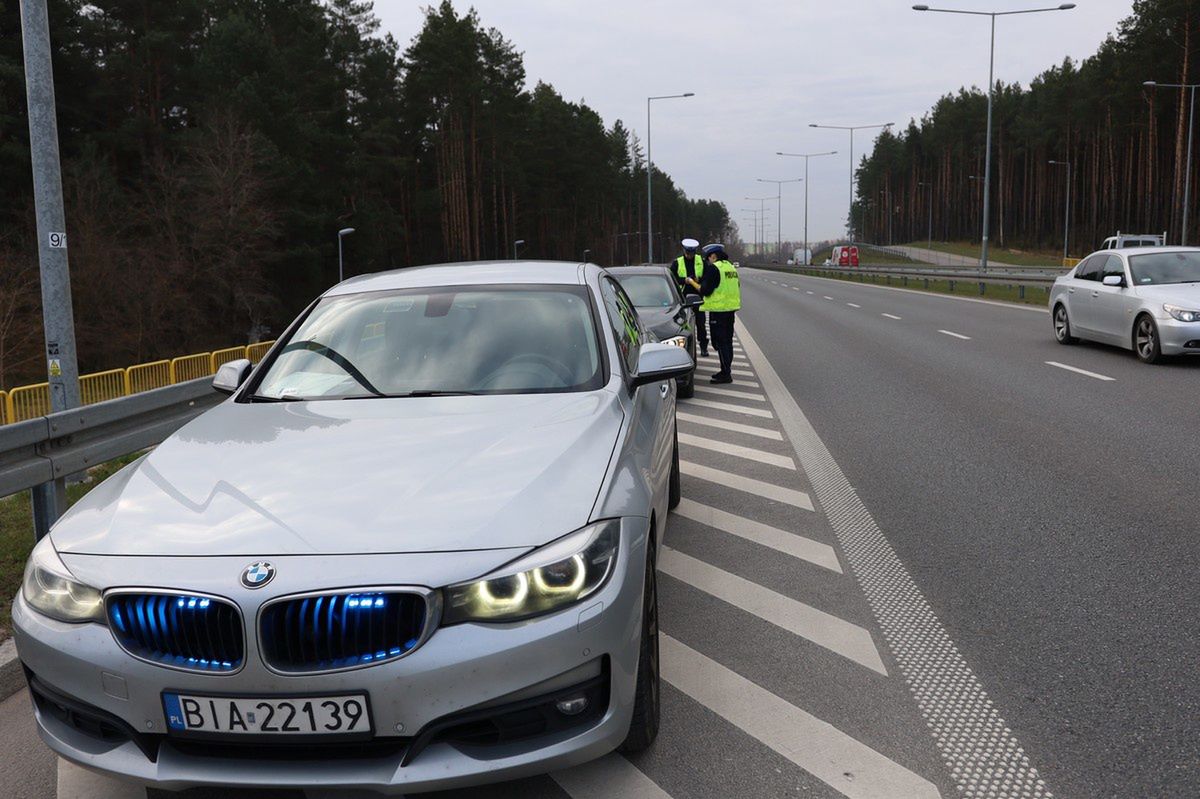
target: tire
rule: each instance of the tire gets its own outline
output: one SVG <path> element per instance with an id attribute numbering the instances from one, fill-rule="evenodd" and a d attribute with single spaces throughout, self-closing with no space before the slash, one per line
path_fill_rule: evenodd
<path id="1" fill-rule="evenodd" d="M 695 385 L 695 374 L 694 371 L 688 375 L 686 382 L 679 384 L 678 389 L 678 398 L 685 399 L 689 399 L 694 397 Z"/>
<path id="2" fill-rule="evenodd" d="M 1070 322 L 1065 305 L 1061 304 L 1055 306 L 1052 317 L 1055 336 L 1058 343 L 1064 345 L 1072 345 L 1078 343 L 1079 339 L 1071 334 Z"/>
<path id="3" fill-rule="evenodd" d="M 1151 364 L 1160 363 L 1164 358 L 1161 351 L 1161 346 L 1156 324 L 1150 315 L 1144 314 L 1136 318 L 1132 338 L 1134 352 L 1143 363 Z"/>
<path id="4" fill-rule="evenodd" d="M 655 539 L 650 535 L 647 546 L 648 550 L 644 589 L 641 639 L 633 715 L 627 736 L 618 748 L 620 752 L 630 754 L 643 751 L 653 743 L 659 733 L 660 717 L 659 646 Z"/>
<path id="5" fill-rule="evenodd" d="M 678 433 L 676 428 L 674 439 L 672 466 L 669 479 L 669 498 L 668 507 L 673 510 L 678 506 L 681 500 L 681 477 L 680 462 L 678 442 Z"/>

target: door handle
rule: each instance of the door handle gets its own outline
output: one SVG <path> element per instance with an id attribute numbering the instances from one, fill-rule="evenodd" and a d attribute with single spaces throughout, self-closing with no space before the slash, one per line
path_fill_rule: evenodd
<path id="1" fill-rule="evenodd" d="M 1091 295 L 1093 298 L 1097 298 L 1099 296 L 1099 292 L 1097 291 L 1093 291 Z"/>
<path id="2" fill-rule="evenodd" d="M 1068 293 L 1072 294 L 1075 293 L 1076 290 L 1073 288 L 1068 288 Z"/>
<path id="3" fill-rule="evenodd" d="M 667 384 L 663 383 L 660 387 L 660 394 L 661 398 L 665 400 L 669 394 L 669 388 Z"/>

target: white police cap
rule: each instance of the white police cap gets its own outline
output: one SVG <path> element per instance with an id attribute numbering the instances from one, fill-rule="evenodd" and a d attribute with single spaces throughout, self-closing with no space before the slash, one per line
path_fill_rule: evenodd
<path id="1" fill-rule="evenodd" d="M 686 238 L 681 241 L 681 244 L 685 249 L 694 250 L 700 247 L 699 243 L 696 239 L 690 238 Z"/>

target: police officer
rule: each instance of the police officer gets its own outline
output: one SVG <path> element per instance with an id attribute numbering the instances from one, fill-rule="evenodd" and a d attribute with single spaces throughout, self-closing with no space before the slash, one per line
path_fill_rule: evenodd
<path id="1" fill-rule="evenodd" d="M 700 245 L 696 239 L 686 238 L 681 241 L 684 253 L 675 259 L 674 266 L 676 278 L 681 292 L 684 297 L 690 294 L 701 295 L 705 269 L 704 258 L 696 252 Z M 697 308 L 695 315 L 697 330 L 697 339 L 702 357 L 708 357 L 708 346 L 709 340 L 705 313 Z"/>
<path id="2" fill-rule="evenodd" d="M 712 341 L 720 362 L 720 370 L 710 378 L 712 383 L 720 384 L 733 382 L 731 371 L 733 356 L 733 331 L 736 311 L 740 309 L 740 281 L 736 267 L 730 262 L 722 244 L 715 243 L 704 246 L 703 251 L 706 262 L 705 279 L 702 292 L 706 298 L 702 307 L 708 314 Z"/>

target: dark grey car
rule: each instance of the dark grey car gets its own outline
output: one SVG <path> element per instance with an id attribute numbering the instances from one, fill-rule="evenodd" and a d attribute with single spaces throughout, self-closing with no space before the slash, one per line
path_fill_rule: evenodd
<path id="1" fill-rule="evenodd" d="M 645 328 L 660 342 L 674 344 L 684 348 L 696 362 L 696 323 L 695 310 L 701 303 L 699 296 L 683 297 L 678 290 L 678 284 L 668 269 L 661 266 L 643 265 L 639 266 L 611 267 L 607 271 L 616 277 L 634 304 L 640 320 Z M 694 371 L 678 379 L 679 397 L 690 398 L 694 395 Z"/>

